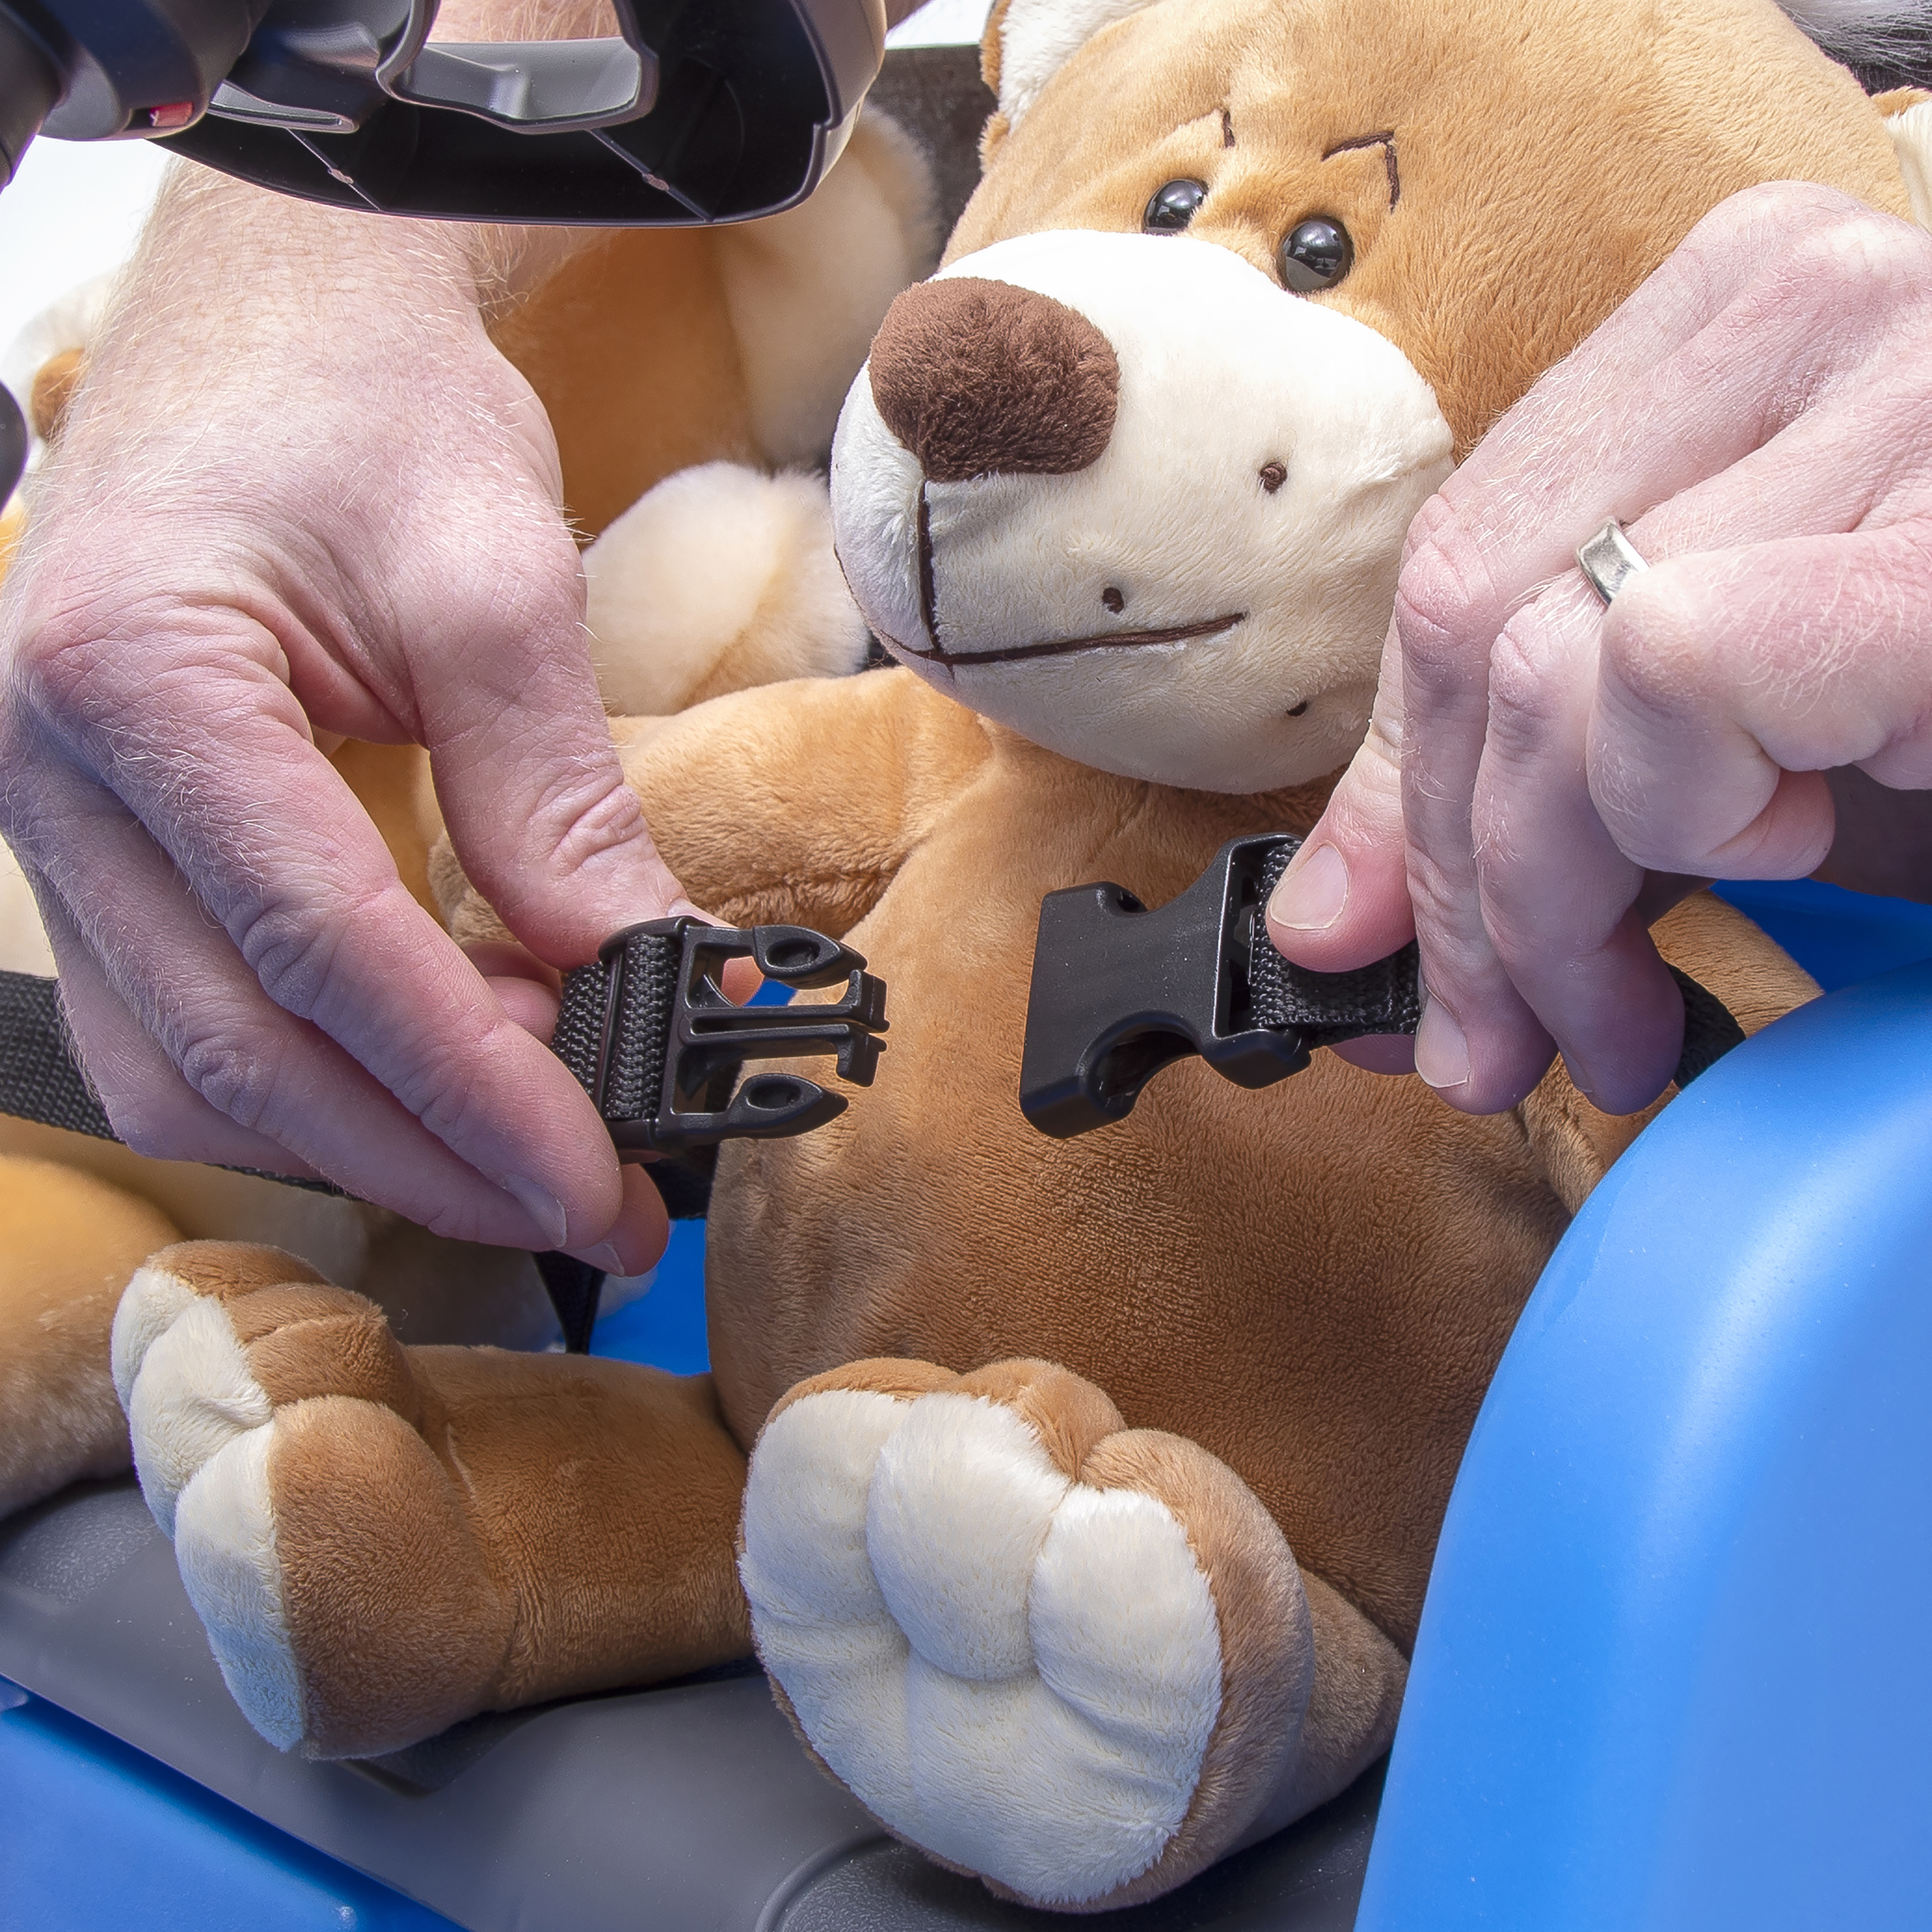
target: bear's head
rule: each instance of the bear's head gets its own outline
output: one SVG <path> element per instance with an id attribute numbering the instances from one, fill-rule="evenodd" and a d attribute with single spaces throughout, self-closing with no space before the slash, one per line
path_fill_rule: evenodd
<path id="1" fill-rule="evenodd" d="M 988 25 L 985 59 L 999 104 L 984 140 L 987 169 L 935 277 L 898 298 L 846 403 L 834 451 L 834 525 L 841 562 L 866 616 L 892 655 L 957 699 L 1050 749 L 1114 773 L 1191 788 L 1246 793 L 1308 781 L 1343 764 L 1365 730 L 1405 532 L 1414 514 L 1496 417 L 1612 310 L 1716 204 L 1748 185 L 1790 178 L 1826 184 L 1903 216 L 1911 204 L 1886 124 L 1862 89 L 1768 0 L 1006 0 Z"/>

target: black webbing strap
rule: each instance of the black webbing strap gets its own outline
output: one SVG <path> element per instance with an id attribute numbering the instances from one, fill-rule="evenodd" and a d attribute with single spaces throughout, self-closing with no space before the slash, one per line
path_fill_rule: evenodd
<path id="1" fill-rule="evenodd" d="M 0 970 L 0 1113 L 104 1140 L 118 1142 L 104 1109 L 86 1078 L 61 1012 L 57 979 Z M 586 1352 L 604 1278 L 603 1272 L 561 1252 L 545 1252 L 532 1257 L 571 1352 Z M 344 1191 L 327 1180 L 247 1168 L 226 1170 L 308 1191 L 348 1198 Z"/>
<path id="2" fill-rule="evenodd" d="M 585 1088 L 608 1124 L 634 1121 L 658 1114 L 684 953 L 681 935 L 668 932 L 634 931 L 596 962 L 566 974 L 552 1048 Z"/>
<path id="3" fill-rule="evenodd" d="M 1672 1078 L 1680 1090 L 1746 1038 L 1742 1027 L 1721 1000 L 1688 974 L 1666 962 L 1667 968 L 1680 992 L 1684 1006 L 1684 1029 L 1680 1058 Z"/>
<path id="4" fill-rule="evenodd" d="M 1264 921 L 1257 919 L 1248 968 L 1254 1021 L 1261 1026 L 1297 1030 L 1310 1049 L 1373 1034 L 1413 1034 L 1419 1024 L 1423 1000 L 1418 950 L 1413 940 L 1390 956 L 1357 970 L 1318 974 L 1292 965 L 1268 941 Z M 1262 868 L 1260 904 L 1264 908 L 1300 842 L 1284 839 Z"/>
<path id="5" fill-rule="evenodd" d="M 0 972 L 0 1112 L 112 1142 L 118 1139 L 75 1056 L 59 1004 L 58 980 L 11 971 Z"/>
<path id="6" fill-rule="evenodd" d="M 1418 949 L 1413 941 L 1382 960 L 1350 973 L 1317 974 L 1290 964 L 1268 940 L 1264 920 L 1257 919 L 1249 968 L 1254 1018 L 1262 1026 L 1297 1030 L 1310 1048 L 1370 1035 L 1413 1035 L 1419 1024 L 1424 1000 Z M 1742 1026 L 1720 1000 L 1689 974 L 1666 963 L 1684 1004 L 1684 1032 L 1672 1082 L 1681 1090 L 1745 1038 Z M 1284 839 L 1262 867 L 1260 904 L 1266 906 L 1300 842 Z"/>

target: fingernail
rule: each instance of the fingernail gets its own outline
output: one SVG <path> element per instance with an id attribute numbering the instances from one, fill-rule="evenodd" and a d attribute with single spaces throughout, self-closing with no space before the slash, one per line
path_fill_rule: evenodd
<path id="1" fill-rule="evenodd" d="M 1345 860 L 1334 845 L 1324 844 L 1286 874 L 1272 896 L 1268 916 L 1277 924 L 1299 931 L 1320 931 L 1331 926 L 1341 915 L 1348 897 L 1350 878 Z"/>
<path id="2" fill-rule="evenodd" d="M 1572 1084 L 1582 1096 L 1594 1106 L 1595 1102 L 1593 1092 L 1582 1071 L 1566 1052 L 1562 1056 L 1564 1069 Z"/>
<path id="3" fill-rule="evenodd" d="M 540 1184 L 524 1177 L 513 1174 L 504 1177 L 500 1185 L 515 1199 L 531 1220 L 543 1229 L 550 1248 L 563 1249 L 568 1240 L 568 1214 L 561 1202 Z"/>
<path id="4" fill-rule="evenodd" d="M 1438 1090 L 1466 1084 L 1469 1076 L 1469 1058 L 1466 1036 L 1454 1017 L 1442 1005 L 1431 1000 L 1426 1006 L 1416 1034 L 1414 1057 L 1416 1072 L 1427 1084 Z"/>
<path id="5" fill-rule="evenodd" d="M 580 1258 L 590 1266 L 600 1269 L 608 1274 L 623 1276 L 634 1272 L 626 1265 L 614 1245 L 607 1244 L 582 1253 Z"/>

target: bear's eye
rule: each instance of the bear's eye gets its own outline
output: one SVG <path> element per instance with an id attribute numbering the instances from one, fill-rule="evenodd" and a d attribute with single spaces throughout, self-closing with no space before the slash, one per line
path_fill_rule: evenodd
<path id="1" fill-rule="evenodd" d="M 1206 184 L 1194 179 L 1179 179 L 1167 183 L 1158 190 L 1148 202 L 1143 218 L 1144 231 L 1150 233 L 1178 232 L 1187 228 L 1208 194 Z"/>
<path id="2" fill-rule="evenodd" d="M 1353 244 L 1346 229 L 1331 218 L 1318 217 L 1304 220 L 1289 233 L 1280 248 L 1281 278 L 1289 291 L 1310 294 L 1332 287 L 1346 275 L 1353 262 Z"/>

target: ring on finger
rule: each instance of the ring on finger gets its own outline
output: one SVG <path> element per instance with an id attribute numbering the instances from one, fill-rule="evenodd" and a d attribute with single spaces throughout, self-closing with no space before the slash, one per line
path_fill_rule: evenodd
<path id="1" fill-rule="evenodd" d="M 1611 519 L 1576 550 L 1576 556 L 1582 573 L 1606 607 L 1631 578 L 1650 568 L 1630 543 L 1619 520 Z"/>

